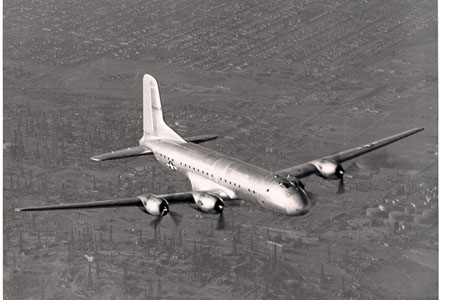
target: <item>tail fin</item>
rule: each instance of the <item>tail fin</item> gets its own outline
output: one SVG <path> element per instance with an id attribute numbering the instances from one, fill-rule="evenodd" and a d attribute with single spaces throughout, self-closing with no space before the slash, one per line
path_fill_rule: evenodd
<path id="1" fill-rule="evenodd" d="M 162 139 L 170 139 L 185 142 L 182 138 L 165 123 L 163 115 L 158 84 L 155 78 L 150 75 L 145 74 L 143 78 L 143 135 L 139 142 L 140 145 L 145 145 L 149 140 Z"/>

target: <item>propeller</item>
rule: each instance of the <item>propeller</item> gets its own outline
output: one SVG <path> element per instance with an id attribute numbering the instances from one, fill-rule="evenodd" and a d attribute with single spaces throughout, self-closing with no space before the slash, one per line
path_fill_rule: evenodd
<path id="1" fill-rule="evenodd" d="M 163 217 L 162 216 L 158 216 L 150 222 L 150 225 L 154 227 L 156 229 L 162 220 Z"/>
<path id="2" fill-rule="evenodd" d="M 337 193 L 340 194 L 344 193 L 345 191 L 344 172 L 345 174 L 344 168 L 343 170 L 342 166 L 339 166 L 336 171 L 336 175 L 339 179 L 338 189 Z"/>
<path id="3" fill-rule="evenodd" d="M 224 203 L 221 199 L 220 201 L 217 201 L 214 207 L 215 211 L 219 213 L 219 217 L 216 229 L 219 230 L 224 230 L 225 228 L 225 220 L 223 211 L 224 209 Z"/>
<path id="4" fill-rule="evenodd" d="M 175 212 L 171 211 L 169 211 L 169 214 L 173 221 L 176 227 L 178 227 L 181 221 L 182 216 L 179 214 Z"/>
<path id="5" fill-rule="evenodd" d="M 225 225 L 225 220 L 223 211 L 219 213 L 219 217 L 216 229 L 219 230 L 224 230 L 226 226 Z"/>
<path id="6" fill-rule="evenodd" d="M 160 215 L 150 222 L 150 225 L 154 227 L 155 228 L 160 224 L 164 216 L 168 214 L 171 218 L 175 224 L 175 225 L 177 228 L 181 220 L 181 215 L 175 212 L 170 211 L 169 208 L 168 204 L 166 202 L 162 202 L 159 209 L 160 209 Z"/>

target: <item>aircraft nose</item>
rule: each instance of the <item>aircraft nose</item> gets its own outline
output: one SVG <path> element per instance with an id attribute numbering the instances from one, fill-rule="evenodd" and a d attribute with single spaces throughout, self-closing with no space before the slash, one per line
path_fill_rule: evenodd
<path id="1" fill-rule="evenodd" d="M 304 215 L 308 213 L 311 207 L 311 203 L 306 195 L 303 198 L 301 195 L 295 194 L 290 196 L 287 202 L 286 207 L 286 211 L 287 215 L 293 215 L 291 216 L 301 215 L 299 216 Z"/>

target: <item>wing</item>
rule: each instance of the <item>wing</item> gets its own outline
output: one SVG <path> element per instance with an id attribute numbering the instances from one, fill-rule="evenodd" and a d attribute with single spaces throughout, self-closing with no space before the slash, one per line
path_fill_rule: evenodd
<path id="1" fill-rule="evenodd" d="M 143 202 L 142 198 L 146 198 L 149 196 L 147 195 L 132 198 L 119 199 L 88 202 L 74 203 L 45 206 L 29 207 L 21 208 L 17 208 L 14 210 L 18 212 L 27 211 L 39 211 L 60 210 L 83 209 L 105 208 L 126 207 L 143 207 Z M 195 203 L 194 199 L 191 192 L 182 192 L 184 193 L 179 193 L 160 195 L 155 195 L 156 197 L 165 199 L 169 204 L 180 204 Z"/>
<path id="2" fill-rule="evenodd" d="M 97 155 L 91 157 L 91 160 L 96 161 L 102 161 L 118 159 L 147 155 L 152 155 L 153 151 L 149 148 L 144 146 L 134 146 L 136 147 L 131 147 L 124 149 L 109 152 Z M 186 138 L 185 141 L 198 144 L 216 139 L 219 136 L 215 135 L 200 135 Z"/>
<path id="3" fill-rule="evenodd" d="M 168 203 L 172 205 L 175 204 L 191 204 L 195 203 L 195 201 L 192 192 L 184 192 L 180 193 L 167 194 L 156 196 L 165 199 Z"/>
<path id="4" fill-rule="evenodd" d="M 330 155 L 305 163 L 289 168 L 281 170 L 274 173 L 280 176 L 285 177 L 289 176 L 293 176 L 299 179 L 309 176 L 315 173 L 317 169 L 315 162 L 320 160 L 335 161 L 341 163 L 360 156 L 378 149 L 386 146 L 400 140 L 424 130 L 424 128 L 416 128 L 388 137 L 379 140 L 357 147 L 346 150 Z"/>

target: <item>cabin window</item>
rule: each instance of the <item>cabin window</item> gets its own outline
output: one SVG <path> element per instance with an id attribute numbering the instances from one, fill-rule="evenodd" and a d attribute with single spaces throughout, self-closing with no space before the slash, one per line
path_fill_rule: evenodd
<path id="1" fill-rule="evenodd" d="M 204 171 L 202 169 L 202 174 L 204 174 Z"/>
<path id="2" fill-rule="evenodd" d="M 254 195 L 255 193 L 255 191 L 253 190 Z"/>
<path id="3" fill-rule="evenodd" d="M 267 189 L 267 192 L 269 192 L 269 189 Z"/>
<path id="4" fill-rule="evenodd" d="M 225 180 L 224 180 L 226 184 L 227 182 L 226 178 Z"/>

